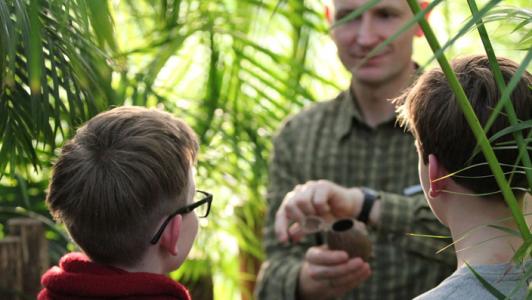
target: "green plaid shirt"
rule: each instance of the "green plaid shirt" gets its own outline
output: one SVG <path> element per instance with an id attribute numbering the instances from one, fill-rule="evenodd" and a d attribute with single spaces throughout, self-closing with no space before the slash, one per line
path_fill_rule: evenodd
<path id="1" fill-rule="evenodd" d="M 374 258 L 370 263 L 373 275 L 358 288 L 345 295 L 342 299 L 410 299 L 435 286 L 454 271 L 456 263 L 454 253 L 450 250 L 436 256 L 435 252 L 447 245 L 449 240 L 408 236 L 409 233 L 440 235 L 450 235 L 448 231 L 435 219 L 421 192 L 414 196 L 405 196 L 405 188 L 418 185 L 417 158 L 413 136 L 398 126 L 394 118 L 373 129 L 365 124 L 351 94 L 347 90 L 331 101 L 318 103 L 298 114 L 287 121 L 274 141 L 274 151 L 270 167 L 270 183 L 267 196 L 269 205 L 264 241 L 268 260 L 262 265 L 256 292 L 257 298 L 271 300 L 296 299 L 296 287 L 298 275 L 305 252 L 311 246 L 316 245 L 316 239 L 310 235 L 297 245 L 283 246 L 277 241 L 274 231 L 275 213 L 285 195 L 297 185 L 311 180 L 326 179 L 347 187 L 360 186 L 370 187 L 380 192 L 382 204 L 381 224 L 376 228 L 369 228 L 369 233 L 374 245 Z"/>

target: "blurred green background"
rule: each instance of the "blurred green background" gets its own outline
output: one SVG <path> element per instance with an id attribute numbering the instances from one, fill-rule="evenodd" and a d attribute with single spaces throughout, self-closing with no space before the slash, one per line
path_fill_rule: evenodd
<path id="1" fill-rule="evenodd" d="M 197 132 L 201 146 L 196 176 L 198 187 L 214 193 L 213 209 L 208 219 L 204 220 L 189 262 L 171 275 L 176 278 L 190 280 L 206 275 L 213 279 L 215 300 L 249 298 L 259 263 L 264 257 L 261 245 L 261 230 L 266 203 L 264 199 L 271 140 L 282 120 L 312 102 L 331 98 L 349 85 L 349 76 L 337 59 L 335 47 L 328 35 L 329 26 L 324 17 L 324 2 L 317 0 L 51 0 L 0 0 L 0 237 L 5 234 L 2 229 L 8 218 L 28 215 L 42 219 L 47 225 L 52 261 L 56 261 L 64 252 L 74 249 L 61 226 L 53 223 L 44 204 L 50 169 L 61 143 L 73 135 L 78 126 L 99 112 L 118 105 L 137 105 L 162 108 L 187 121 Z M 508 0 L 504 1 L 477 1 L 480 7 L 488 3 L 495 5 L 485 19 L 497 55 L 506 56 L 521 62 L 532 44 L 530 0 Z M 432 14 L 430 22 L 441 44 L 456 37 L 470 18 L 466 1 L 443 1 Z M 446 57 L 482 53 L 482 46 L 477 31 L 468 29 L 446 49 Z M 434 67 L 433 55 L 424 39 L 417 39 L 415 47 L 415 60 L 423 67 Z"/>

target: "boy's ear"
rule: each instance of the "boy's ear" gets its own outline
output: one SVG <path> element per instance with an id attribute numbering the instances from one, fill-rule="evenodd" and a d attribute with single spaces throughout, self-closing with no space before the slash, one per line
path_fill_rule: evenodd
<path id="1" fill-rule="evenodd" d="M 419 24 L 418 23 L 417 28 L 415 34 L 415 36 L 419 37 L 423 37 L 424 35 L 424 34 Z M 420 4 L 420 6 L 422 10 L 426 8 L 429 4 L 429 2 L 427 1 L 421 1 Z M 424 18 L 428 21 L 431 13 L 431 11 L 429 11 L 425 14 Z"/>
<path id="2" fill-rule="evenodd" d="M 432 198 L 439 196 L 442 190 L 447 186 L 449 178 L 441 179 L 441 178 L 449 174 L 434 154 L 429 154 L 428 170 L 429 176 L 430 187 L 429 192 L 429 196 Z"/>
<path id="3" fill-rule="evenodd" d="M 182 215 L 176 215 L 169 223 L 166 227 L 162 235 L 160 245 L 172 255 L 175 256 L 178 254 L 178 241 L 180 233 L 180 229 L 182 222 Z"/>

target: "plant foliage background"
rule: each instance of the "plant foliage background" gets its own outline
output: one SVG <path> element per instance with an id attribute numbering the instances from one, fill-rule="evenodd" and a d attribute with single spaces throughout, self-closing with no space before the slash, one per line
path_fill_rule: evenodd
<path id="1" fill-rule="evenodd" d="M 256 262 L 263 259 L 260 235 L 265 207 L 264 196 L 271 139 L 283 119 L 311 102 L 330 98 L 347 86 L 349 77 L 337 60 L 334 46 L 328 36 L 329 24 L 325 21 L 322 1 L 316 0 L 58 0 L 0 0 L 0 230 L 9 217 L 24 215 L 38 217 L 48 224 L 47 236 L 51 241 L 51 257 L 56 261 L 65 251 L 73 249 L 61 226 L 53 223 L 44 204 L 48 175 L 57 150 L 65 140 L 73 135 L 77 127 L 92 116 L 113 106 L 126 104 L 163 108 L 184 119 L 196 130 L 202 144 L 197 170 L 197 185 L 215 194 L 211 215 L 202 225 L 192 256 L 195 260 L 185 264 L 173 277 L 213 275 L 216 299 L 237 299 L 242 294 L 248 297 L 246 285 L 254 281 Z M 477 1 L 497 55 L 510 57 L 528 69 L 532 42 L 532 7 L 528 0 L 487 1 Z M 482 52 L 482 45 L 468 3 L 464 1 L 434 1 L 435 8 L 430 22 L 447 58 Z M 433 53 L 421 38 L 416 44 L 415 60 L 423 66 L 430 67 L 436 64 Z"/>

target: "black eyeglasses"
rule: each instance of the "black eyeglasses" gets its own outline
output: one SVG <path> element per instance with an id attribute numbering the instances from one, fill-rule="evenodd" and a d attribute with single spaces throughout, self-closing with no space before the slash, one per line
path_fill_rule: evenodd
<path id="1" fill-rule="evenodd" d="M 168 224 L 172 218 L 179 214 L 183 215 L 191 212 L 196 210 L 198 217 L 203 218 L 207 217 L 210 211 L 211 204 L 213 197 L 213 195 L 207 192 L 199 190 L 196 190 L 195 197 L 201 196 L 201 199 L 195 201 L 191 204 L 180 208 L 175 211 L 167 217 L 150 242 L 152 244 L 156 244 L 160 238 L 165 228 Z"/>

